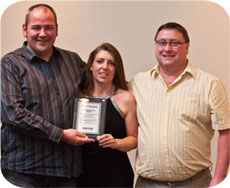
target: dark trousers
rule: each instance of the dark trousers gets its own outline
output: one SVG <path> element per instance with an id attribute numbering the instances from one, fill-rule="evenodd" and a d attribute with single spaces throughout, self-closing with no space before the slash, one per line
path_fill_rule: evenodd
<path id="1" fill-rule="evenodd" d="M 2 169 L 2 173 L 6 180 L 12 184 L 23 188 L 53 188 L 51 187 L 68 188 L 72 187 L 76 188 L 77 186 L 77 178 L 69 178 L 61 177 L 45 176 L 41 175 L 29 174 L 21 173 L 7 169 Z"/>

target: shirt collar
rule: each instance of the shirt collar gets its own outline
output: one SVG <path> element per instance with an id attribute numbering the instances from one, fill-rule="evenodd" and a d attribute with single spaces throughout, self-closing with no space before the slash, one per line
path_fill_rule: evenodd
<path id="1" fill-rule="evenodd" d="M 27 48 L 27 41 L 24 42 L 22 47 L 25 53 L 29 59 L 31 61 L 36 55 L 31 51 Z"/>
<path id="2" fill-rule="evenodd" d="M 22 47 L 25 53 L 31 62 L 34 58 L 39 58 L 34 52 L 30 51 L 27 47 L 27 41 L 24 42 Z M 56 47 L 54 45 L 53 47 L 53 55 L 51 56 L 57 55 L 55 54 L 60 53 Z"/>
<path id="3" fill-rule="evenodd" d="M 190 65 L 189 61 L 185 69 L 182 73 L 181 75 L 183 75 L 187 73 L 191 75 L 193 77 L 195 77 L 195 69 L 192 65 L 191 63 Z"/>
<path id="4" fill-rule="evenodd" d="M 188 60 L 188 63 L 186 67 L 182 73 L 181 72 L 181 76 L 186 75 L 184 74 L 189 74 L 193 77 L 195 77 L 195 69 L 189 62 Z M 155 79 L 160 73 L 159 68 L 159 64 L 157 64 L 154 68 L 150 70 L 150 76 L 153 76 Z"/>

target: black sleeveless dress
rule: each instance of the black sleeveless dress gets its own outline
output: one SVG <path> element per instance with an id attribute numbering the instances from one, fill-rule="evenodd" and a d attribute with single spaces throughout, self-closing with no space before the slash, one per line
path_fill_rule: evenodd
<path id="1" fill-rule="evenodd" d="M 97 142 L 93 143 L 89 143 L 82 146 L 83 154 L 83 173 L 80 177 L 79 186 L 82 187 L 133 187 L 134 174 L 126 152 L 122 152 L 115 149 L 105 148 L 100 147 Z M 117 110 L 113 104 L 110 97 L 107 101 L 106 118 L 105 130 L 105 134 L 107 133 L 111 134 L 115 138 L 122 138 L 126 137 L 125 120 Z"/>

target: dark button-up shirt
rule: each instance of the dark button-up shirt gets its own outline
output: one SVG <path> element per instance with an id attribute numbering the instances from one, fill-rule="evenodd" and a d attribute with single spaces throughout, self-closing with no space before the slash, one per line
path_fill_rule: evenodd
<path id="1" fill-rule="evenodd" d="M 61 141 L 60 140 L 64 129 L 72 128 L 74 99 L 78 95 L 80 83 L 83 75 L 85 64 L 76 53 L 53 47 L 54 52 L 48 63 L 38 57 L 26 48 L 26 42 L 22 47 L 4 56 L 1 61 L 1 119 L 2 123 L 1 132 L 1 153 L 2 157 L 1 162 L 2 168 L 5 168 L 24 173 L 66 177 L 77 177 L 82 171 L 82 164 L 81 151 L 79 147 L 73 147 Z"/>

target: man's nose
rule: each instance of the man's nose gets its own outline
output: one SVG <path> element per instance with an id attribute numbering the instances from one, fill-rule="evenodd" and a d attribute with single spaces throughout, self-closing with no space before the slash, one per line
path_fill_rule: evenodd
<path id="1" fill-rule="evenodd" d="M 40 32 L 40 36 L 46 36 L 47 34 L 45 28 L 41 28 Z"/>
<path id="2" fill-rule="evenodd" d="M 167 43 L 165 47 L 166 52 L 167 51 L 172 49 L 172 47 L 170 43 Z"/>

